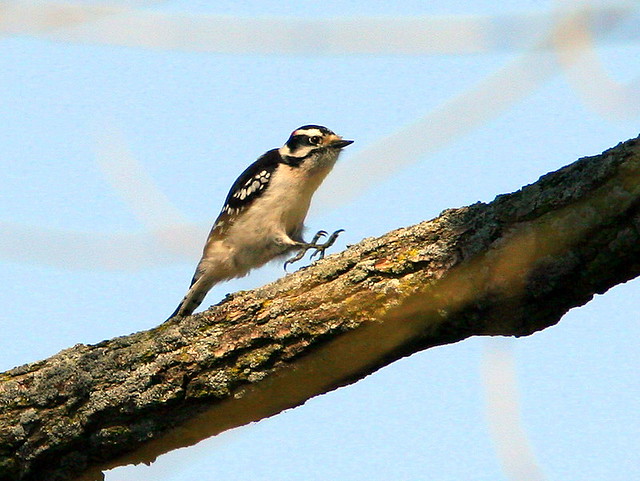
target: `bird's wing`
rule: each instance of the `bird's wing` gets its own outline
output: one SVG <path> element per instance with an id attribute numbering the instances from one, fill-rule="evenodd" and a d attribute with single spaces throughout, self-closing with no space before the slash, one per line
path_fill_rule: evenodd
<path id="1" fill-rule="evenodd" d="M 214 224 L 207 240 L 207 244 L 213 241 L 224 237 L 225 233 L 234 222 L 255 200 L 265 193 L 272 178 L 273 173 L 281 159 L 277 149 L 273 149 L 262 156 L 245 170 L 236 180 L 232 186 L 226 198 L 222 209 Z"/>
<path id="2" fill-rule="evenodd" d="M 259 197 L 266 191 L 272 178 L 273 173 L 281 159 L 277 149 L 273 149 L 262 156 L 248 167 L 235 181 L 226 197 L 224 205 L 209 234 L 203 250 L 204 255 L 212 243 L 225 237 L 228 230 L 239 216 Z M 195 284 L 202 275 L 201 268 L 202 258 L 192 278 L 191 287 Z"/>

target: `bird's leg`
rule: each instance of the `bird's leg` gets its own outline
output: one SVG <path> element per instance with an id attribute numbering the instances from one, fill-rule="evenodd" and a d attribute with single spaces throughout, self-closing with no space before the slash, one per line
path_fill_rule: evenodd
<path id="1" fill-rule="evenodd" d="M 286 271 L 287 265 L 298 261 L 302 259 L 308 250 L 315 249 L 311 256 L 311 259 L 318 254 L 320 259 L 324 259 L 325 251 L 334 244 L 340 233 L 344 232 L 344 229 L 339 229 L 331 234 L 325 242 L 320 245 L 318 242 L 320 238 L 327 235 L 327 232 L 323 230 L 318 231 L 309 243 L 304 242 L 296 243 L 300 248 L 299 252 L 293 257 L 287 260 L 284 264 L 284 268 Z"/>

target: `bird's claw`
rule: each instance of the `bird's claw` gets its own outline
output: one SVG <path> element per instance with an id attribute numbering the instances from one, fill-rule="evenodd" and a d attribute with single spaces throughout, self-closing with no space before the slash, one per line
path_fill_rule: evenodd
<path id="1" fill-rule="evenodd" d="M 315 234 L 310 243 L 311 244 L 316 244 L 319 239 L 329 234 L 326 231 L 322 230 L 321 230 Z"/>
<path id="2" fill-rule="evenodd" d="M 325 254 L 326 249 L 330 247 L 334 244 L 340 233 L 344 232 L 344 229 L 339 229 L 331 234 L 327 240 L 322 244 L 317 245 L 315 251 L 311 254 L 310 258 L 313 259 L 317 255 L 319 255 L 319 259 L 323 259 Z M 324 232 L 323 230 L 319 232 Z M 326 236 L 326 231 L 325 234 Z"/>
<path id="3" fill-rule="evenodd" d="M 302 248 L 296 255 L 289 259 L 285 261 L 284 266 L 283 266 L 285 271 L 286 271 L 288 265 L 298 261 L 303 258 L 308 248 Z"/>
<path id="4" fill-rule="evenodd" d="M 325 251 L 334 244 L 341 232 L 344 232 L 344 229 L 339 229 L 331 234 L 325 242 L 321 244 L 318 244 L 318 240 L 328 234 L 325 230 L 321 230 L 317 232 L 310 243 L 302 244 L 298 253 L 294 256 L 286 261 L 285 260 L 284 266 L 285 272 L 288 265 L 301 260 L 309 249 L 315 249 L 309 258 L 313 259 L 317 254 L 320 259 L 324 259 Z"/>

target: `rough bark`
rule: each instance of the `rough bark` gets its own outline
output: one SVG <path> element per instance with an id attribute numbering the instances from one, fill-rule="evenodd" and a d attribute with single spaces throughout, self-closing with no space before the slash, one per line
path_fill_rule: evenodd
<path id="1" fill-rule="evenodd" d="M 458 341 L 473 335 L 524 336 L 557 323 L 564 313 L 640 273 L 640 141 L 634 138 L 596 157 L 584 158 L 512 194 L 498 196 L 493 202 L 445 211 L 436 219 L 370 239 L 260 289 L 234 294 L 200 315 L 167 322 L 152 330 L 89 345 L 77 345 L 45 360 L 0 373 L 0 481 L 34 480 L 101 479 L 101 469 L 129 462 L 149 462 L 164 452 L 304 402 L 309 397 L 352 382 L 401 357 L 429 347 Z"/>

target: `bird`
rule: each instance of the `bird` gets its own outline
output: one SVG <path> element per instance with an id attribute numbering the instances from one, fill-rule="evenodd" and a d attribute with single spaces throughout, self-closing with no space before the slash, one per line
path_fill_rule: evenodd
<path id="1" fill-rule="evenodd" d="M 227 196 L 222 209 L 209 234 L 190 286 L 185 296 L 169 319 L 191 315 L 214 285 L 223 281 L 247 275 L 249 271 L 279 257 L 297 251 L 296 255 L 286 261 L 284 267 L 303 258 L 307 251 L 313 249 L 312 257 L 316 255 L 323 259 L 326 249 L 332 246 L 343 229 L 339 229 L 330 235 L 324 230 L 318 231 L 309 243 L 303 240 L 304 221 L 309 209 L 312 196 L 333 168 L 343 148 L 354 142 L 343 138 L 327 128 L 319 125 L 304 125 L 293 131 L 284 145 L 266 152 L 242 172 L 233 184 Z M 324 236 L 328 236 L 324 243 L 319 242 Z"/>

